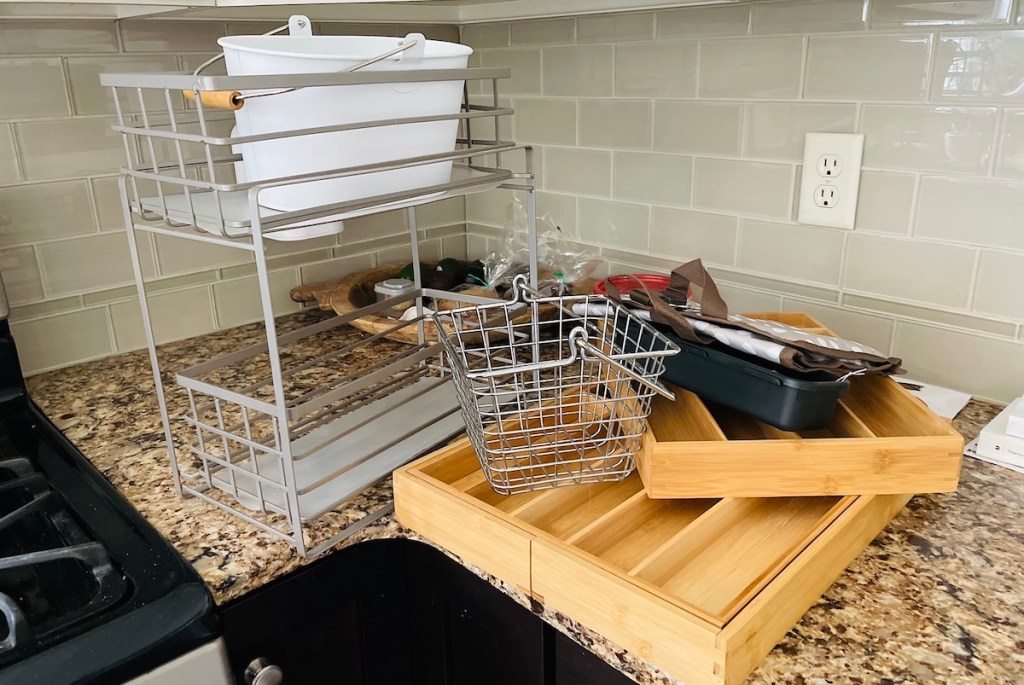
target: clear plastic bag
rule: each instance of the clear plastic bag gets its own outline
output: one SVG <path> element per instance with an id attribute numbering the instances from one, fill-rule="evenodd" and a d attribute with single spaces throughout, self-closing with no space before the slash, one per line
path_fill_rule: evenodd
<path id="1" fill-rule="evenodd" d="M 563 291 L 566 285 L 590 276 L 601 263 L 601 259 L 586 247 L 567 239 L 548 213 L 537 218 L 537 249 L 538 265 L 542 275 L 542 280 L 549 281 Z M 516 275 L 529 272 L 530 250 L 528 235 L 528 219 L 526 203 L 517 196 L 509 203 L 506 213 L 504 238 L 498 248 L 481 259 L 484 267 L 484 286 L 495 290 L 507 286 Z"/>

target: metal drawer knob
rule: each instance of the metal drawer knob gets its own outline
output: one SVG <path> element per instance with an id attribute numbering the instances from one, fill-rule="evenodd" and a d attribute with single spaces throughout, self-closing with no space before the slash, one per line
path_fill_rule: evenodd
<path id="1" fill-rule="evenodd" d="M 244 680 L 247 685 L 282 685 L 283 681 L 283 673 L 280 667 L 270 663 L 269 660 L 262 657 L 258 657 L 250 662 L 244 673 Z"/>

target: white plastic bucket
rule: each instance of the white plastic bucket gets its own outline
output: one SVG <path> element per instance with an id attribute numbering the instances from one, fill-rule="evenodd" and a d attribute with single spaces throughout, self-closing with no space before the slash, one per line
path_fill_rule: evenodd
<path id="1" fill-rule="evenodd" d="M 384 119 L 459 113 L 465 81 L 457 81 L 362 85 L 304 88 L 291 92 L 247 99 L 244 106 L 235 113 L 239 136 Z M 246 179 L 253 181 L 454 151 L 459 121 L 454 120 L 400 125 L 303 136 L 246 144 L 242 153 Z M 324 72 L 337 72 L 398 47 L 402 38 L 380 37 L 286 35 L 278 36 L 233 36 L 219 39 L 229 75 L 258 75 Z M 451 179 L 451 161 L 266 189 L 260 195 L 260 204 L 281 211 L 297 210 L 446 183 Z M 421 41 L 417 46 L 360 70 L 465 69 L 472 49 L 463 45 L 417 38 Z"/>

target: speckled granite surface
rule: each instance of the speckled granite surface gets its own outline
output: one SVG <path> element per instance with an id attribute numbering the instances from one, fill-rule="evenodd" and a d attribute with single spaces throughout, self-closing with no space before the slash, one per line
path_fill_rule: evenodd
<path id="1" fill-rule="evenodd" d="M 918 496 L 856 560 L 749 678 L 751 683 L 1024 683 L 1024 516 L 1024 475 L 967 459 L 957 494 Z M 180 500 L 173 492 L 147 355 L 141 351 L 38 376 L 28 381 L 33 398 L 134 505 L 197 567 L 219 603 L 235 598 L 305 563 L 287 545 L 249 524 L 196 499 Z M 641 683 L 675 683 L 673 679 L 569 619 L 534 605 L 547 621 Z M 160 354 L 168 373 L 233 348 L 260 333 L 256 326 L 164 346 Z M 329 514 L 318 526 L 324 535 L 391 502 L 389 481 L 367 490 L 346 509 Z M 998 411 L 996 406 L 974 401 L 957 419 L 956 427 L 970 439 Z M 343 543 L 397 536 L 417 538 L 388 515 Z M 527 596 L 477 571 L 524 606 L 532 604 Z M 312 313 L 291 317 L 284 327 L 295 326 L 321 315 Z M 178 408 L 182 398 L 176 395 L 171 402 Z"/>

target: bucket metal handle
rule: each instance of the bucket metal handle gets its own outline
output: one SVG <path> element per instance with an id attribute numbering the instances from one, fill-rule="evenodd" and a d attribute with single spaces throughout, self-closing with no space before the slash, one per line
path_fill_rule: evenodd
<path id="1" fill-rule="evenodd" d="M 275 90 L 243 94 L 239 91 L 212 91 L 182 90 L 184 97 L 190 101 L 199 100 L 204 106 L 228 110 L 239 110 L 247 99 L 277 95 L 293 92 L 301 89 L 301 86 Z M 421 33 L 409 33 L 392 49 L 339 71 L 338 73 L 354 72 L 420 45 L 418 49 L 409 54 L 416 58 L 422 58 L 425 47 L 426 39 Z M 278 27 L 261 35 L 274 35 L 288 30 L 291 35 L 312 36 L 311 24 L 308 18 L 303 15 L 293 15 L 289 20 L 289 24 Z M 225 55 L 221 52 L 198 66 L 193 72 L 193 76 L 197 76 L 204 70 L 213 64 L 223 59 Z"/>

